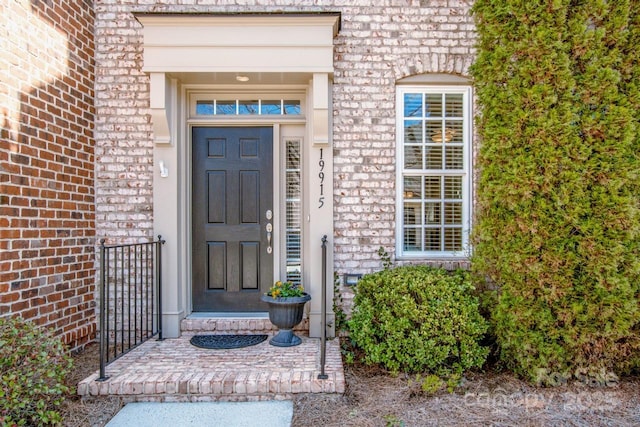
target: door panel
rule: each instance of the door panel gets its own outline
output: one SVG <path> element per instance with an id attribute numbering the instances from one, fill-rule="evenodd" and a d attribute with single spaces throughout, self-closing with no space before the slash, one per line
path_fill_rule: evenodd
<path id="1" fill-rule="evenodd" d="M 192 161 L 193 283 L 193 311 L 266 311 L 266 306 L 260 300 L 261 294 L 267 291 L 273 281 L 273 256 L 267 252 L 266 211 L 273 210 L 273 154 L 272 127 L 228 128 L 195 127 L 192 134 Z"/>
<path id="2" fill-rule="evenodd" d="M 226 171 L 213 171 L 207 173 L 208 180 L 207 195 L 208 212 L 209 214 L 208 222 L 211 224 L 215 223 L 222 224 L 226 222 L 226 203 L 217 203 L 216 200 L 226 200 Z"/>
<path id="3" fill-rule="evenodd" d="M 259 276 L 259 246 L 254 242 L 240 242 L 242 254 L 241 259 L 241 276 L 242 288 L 243 290 L 252 289 L 258 289 L 259 283 L 258 284 Z"/>
<path id="4" fill-rule="evenodd" d="M 242 171 L 240 174 L 240 191 L 241 215 L 240 223 L 245 224 L 254 224 L 259 223 L 260 213 L 259 215 L 260 202 L 259 195 L 260 175 L 255 171 Z"/>
<path id="5" fill-rule="evenodd" d="M 207 289 L 212 290 L 224 290 L 226 281 L 226 246 L 225 242 L 208 242 L 208 272 L 209 270 Z"/>

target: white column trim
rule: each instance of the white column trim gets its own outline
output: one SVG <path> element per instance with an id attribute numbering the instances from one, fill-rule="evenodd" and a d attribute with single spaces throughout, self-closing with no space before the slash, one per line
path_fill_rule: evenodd
<path id="1" fill-rule="evenodd" d="M 314 146 L 329 146 L 329 118 L 328 114 L 329 108 L 329 75 L 326 73 L 314 73 L 312 82 L 313 88 L 313 103 L 312 107 L 313 129 L 313 142 Z"/>
<path id="2" fill-rule="evenodd" d="M 154 135 L 154 142 L 157 144 L 171 144 L 171 127 L 169 124 L 170 109 L 174 103 L 172 97 L 173 91 L 170 85 L 170 81 L 166 78 L 165 73 L 150 73 L 150 109 Z"/>

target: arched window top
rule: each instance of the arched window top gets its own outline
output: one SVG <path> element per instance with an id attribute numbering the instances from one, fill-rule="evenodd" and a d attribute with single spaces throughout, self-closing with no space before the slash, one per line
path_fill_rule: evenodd
<path id="1" fill-rule="evenodd" d="M 453 74 L 439 73 L 427 73 L 425 74 L 421 74 L 409 76 L 401 79 L 396 82 L 399 85 L 413 85 L 417 84 L 440 85 L 467 85 L 471 84 L 471 80 L 462 76 Z"/>

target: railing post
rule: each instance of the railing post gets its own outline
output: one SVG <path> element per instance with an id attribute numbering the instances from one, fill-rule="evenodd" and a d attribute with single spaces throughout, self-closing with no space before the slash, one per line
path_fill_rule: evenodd
<path id="1" fill-rule="evenodd" d="M 105 303 L 106 299 L 106 292 L 105 288 L 106 284 L 105 276 L 106 272 L 105 259 L 105 239 L 100 239 L 100 262 L 101 266 L 100 269 L 101 273 L 100 286 L 100 321 L 99 319 L 100 327 L 100 370 L 99 381 L 103 381 L 107 379 L 105 371 L 107 344 L 106 330 L 105 326 L 106 322 L 106 307 Z"/>
<path id="2" fill-rule="evenodd" d="M 158 235 L 157 250 L 157 260 L 156 264 L 157 268 L 157 275 L 158 285 L 157 289 L 158 295 L 158 320 L 157 318 L 158 326 L 158 340 L 163 341 L 162 322 L 162 249 L 161 251 L 162 246 L 165 242 L 160 235 Z"/>
<path id="3" fill-rule="evenodd" d="M 326 296 L 327 286 L 326 282 L 327 254 L 327 237 L 325 234 L 322 238 L 322 271 L 321 278 L 322 282 L 321 315 L 321 372 L 318 376 L 318 379 L 328 379 L 328 375 L 325 373 L 326 353 L 326 332 L 327 300 Z"/>

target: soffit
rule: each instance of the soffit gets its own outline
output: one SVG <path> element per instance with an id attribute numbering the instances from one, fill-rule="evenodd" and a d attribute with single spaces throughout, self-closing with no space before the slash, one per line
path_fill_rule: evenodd
<path id="1" fill-rule="evenodd" d="M 182 84 L 210 84 L 214 83 L 218 85 L 237 85 L 248 88 L 254 85 L 261 85 L 288 86 L 295 85 L 306 86 L 312 78 L 313 73 L 295 72 L 286 73 L 282 72 L 275 73 L 263 72 L 172 72 L 166 74 L 170 77 L 178 79 Z M 243 76 L 249 79 L 245 82 L 239 82 L 237 76 Z"/>

